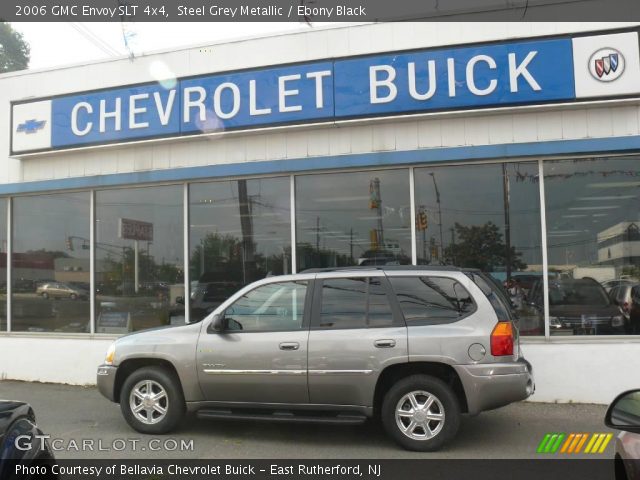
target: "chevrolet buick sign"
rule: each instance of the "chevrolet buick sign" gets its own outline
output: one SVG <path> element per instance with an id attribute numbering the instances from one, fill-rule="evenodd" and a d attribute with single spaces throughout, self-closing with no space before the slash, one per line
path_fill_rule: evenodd
<path id="1" fill-rule="evenodd" d="M 178 79 L 171 87 L 150 83 L 62 96 L 36 101 L 15 102 L 12 107 L 12 153 L 17 154 L 141 140 L 293 124 L 327 122 L 358 118 L 462 109 L 473 109 L 569 101 L 596 96 L 609 97 L 640 92 L 640 64 L 637 32 L 575 38 L 561 38 L 402 52 L 283 66 Z M 34 131 L 28 135 L 19 129 L 26 125 Z M 45 121 L 42 129 L 33 130 L 40 121 Z"/>

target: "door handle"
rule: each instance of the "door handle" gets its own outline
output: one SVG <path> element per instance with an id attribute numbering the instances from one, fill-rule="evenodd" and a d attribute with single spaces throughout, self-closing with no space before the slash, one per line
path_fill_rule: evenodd
<path id="1" fill-rule="evenodd" d="M 298 350 L 299 348 L 299 343 L 295 342 L 283 342 L 285 343 L 280 343 L 279 348 L 282 350 Z"/>
<path id="2" fill-rule="evenodd" d="M 395 340 L 391 339 L 380 339 L 374 341 L 374 346 L 377 348 L 391 348 L 395 347 L 396 343 Z"/>

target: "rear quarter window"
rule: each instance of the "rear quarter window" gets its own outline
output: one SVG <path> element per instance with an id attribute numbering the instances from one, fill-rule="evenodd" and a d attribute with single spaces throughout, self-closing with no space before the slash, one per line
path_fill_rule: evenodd
<path id="1" fill-rule="evenodd" d="M 476 309 L 476 305 L 468 291 L 455 279 L 444 277 L 393 277 L 389 279 L 406 322 L 408 326 L 445 324 L 455 322 L 467 316 Z"/>

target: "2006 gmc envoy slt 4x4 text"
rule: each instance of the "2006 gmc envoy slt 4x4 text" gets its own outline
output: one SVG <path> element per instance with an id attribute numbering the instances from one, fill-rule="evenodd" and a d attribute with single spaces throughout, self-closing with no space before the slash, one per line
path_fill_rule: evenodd
<path id="1" fill-rule="evenodd" d="M 241 289 L 198 323 L 144 331 L 119 338 L 107 351 L 106 362 L 97 369 L 98 388 L 110 401 L 119 402 L 126 421 L 138 432 L 160 434 L 173 430 L 187 411 L 195 411 L 199 417 L 279 420 L 355 424 L 379 416 L 388 434 L 398 443 L 409 450 L 436 451 L 456 435 L 462 413 L 474 414 L 527 398 L 535 390 L 531 365 L 521 356 L 518 337 L 508 298 L 494 281 L 478 271 L 445 267 L 405 267 L 397 266 L 311 270 L 292 275 L 265 278 Z"/>

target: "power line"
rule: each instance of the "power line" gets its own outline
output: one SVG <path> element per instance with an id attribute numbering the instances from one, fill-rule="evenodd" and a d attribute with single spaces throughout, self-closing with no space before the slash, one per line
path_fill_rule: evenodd
<path id="1" fill-rule="evenodd" d="M 119 57 L 123 55 L 107 43 L 96 35 L 90 30 L 85 26 L 79 23 L 73 22 L 69 22 L 69 25 L 104 53 L 112 57 Z"/>

